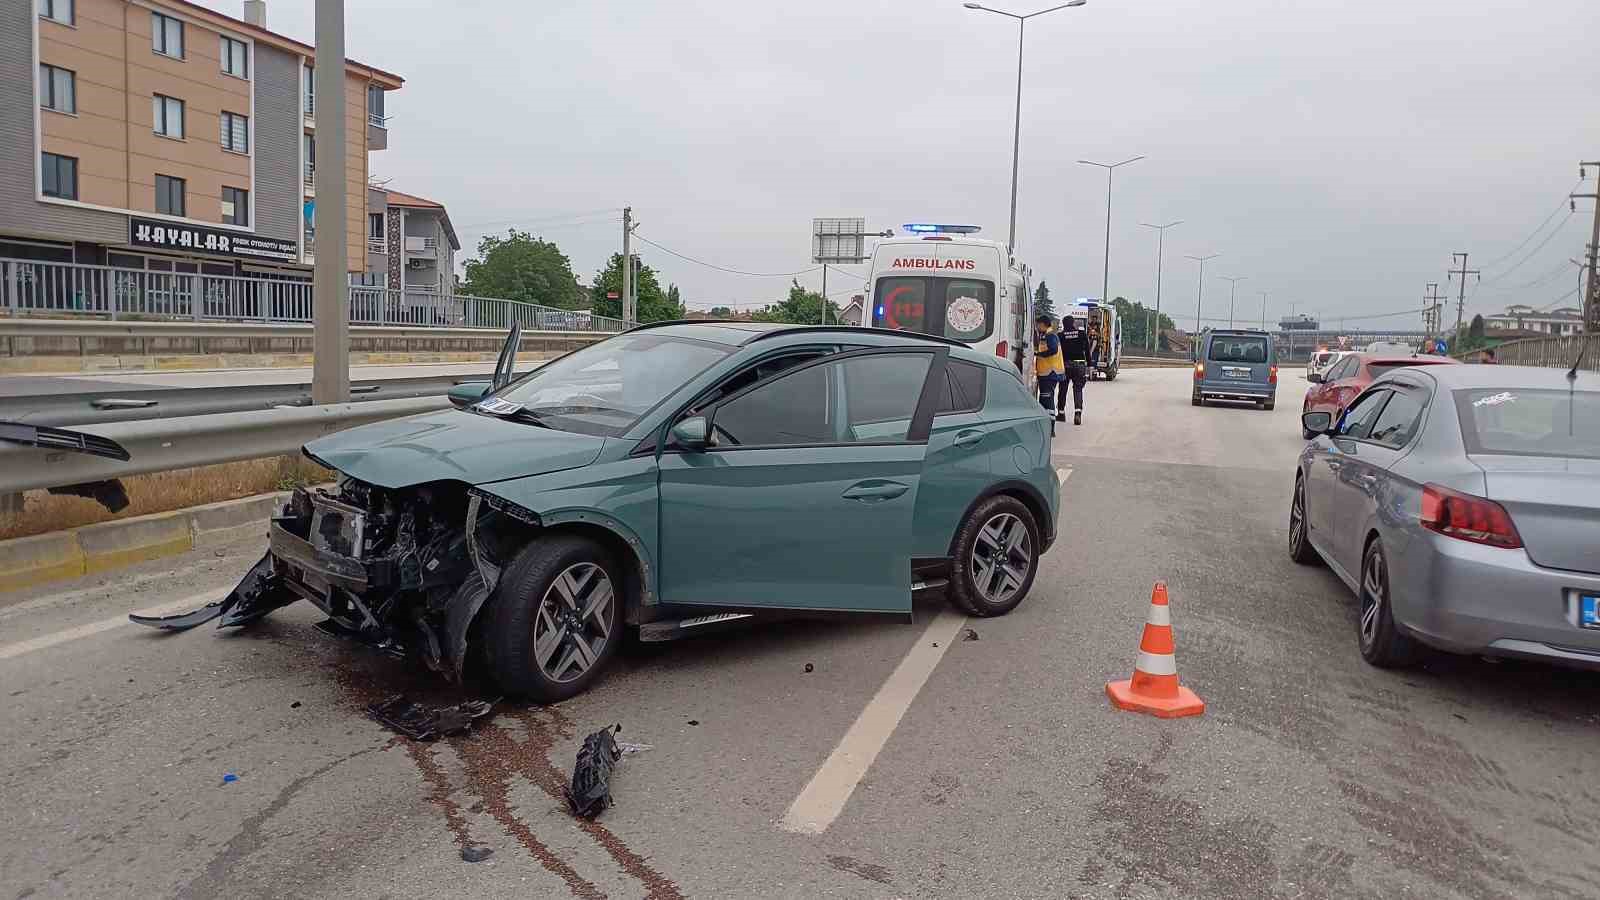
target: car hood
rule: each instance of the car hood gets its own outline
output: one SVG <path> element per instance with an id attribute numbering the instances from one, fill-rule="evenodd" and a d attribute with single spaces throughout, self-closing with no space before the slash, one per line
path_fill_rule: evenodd
<path id="1" fill-rule="evenodd" d="M 305 444 L 306 453 L 324 464 L 370 484 L 395 489 L 444 479 L 479 484 L 582 467 L 596 460 L 606 439 L 452 409 L 410 417 L 378 422 L 342 431 Z"/>

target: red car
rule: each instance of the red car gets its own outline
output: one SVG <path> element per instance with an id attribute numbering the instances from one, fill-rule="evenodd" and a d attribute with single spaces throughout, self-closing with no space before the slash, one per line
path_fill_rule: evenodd
<path id="1" fill-rule="evenodd" d="M 1392 369 L 1411 366 L 1448 365 L 1460 364 L 1459 360 L 1443 356 L 1421 354 L 1404 356 L 1394 354 L 1357 352 L 1346 354 L 1325 373 L 1308 373 L 1306 377 L 1313 385 L 1307 392 L 1303 405 L 1303 412 L 1323 411 L 1331 413 L 1336 423 L 1346 407 L 1367 386 L 1380 376 Z M 1303 430 L 1303 438 L 1308 440 L 1315 436 Z"/>

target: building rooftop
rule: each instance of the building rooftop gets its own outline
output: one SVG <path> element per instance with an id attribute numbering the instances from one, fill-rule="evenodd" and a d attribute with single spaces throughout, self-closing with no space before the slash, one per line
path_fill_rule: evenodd
<path id="1" fill-rule="evenodd" d="M 199 19 L 212 20 L 212 24 L 222 24 L 231 30 L 246 34 L 283 49 L 290 50 L 314 58 L 315 51 L 313 46 L 265 28 L 250 24 L 242 19 L 220 12 L 210 7 L 185 0 L 160 0 L 166 3 L 192 13 Z M 400 76 L 347 57 L 345 61 L 347 66 L 363 72 L 389 90 L 399 89 L 405 80 Z"/>
<path id="2" fill-rule="evenodd" d="M 448 214 L 443 204 L 421 197 L 390 189 L 385 189 L 386 201 L 389 206 L 396 206 L 405 208 L 435 210 L 439 213 L 442 226 L 449 238 L 452 247 L 456 250 L 461 250 L 461 245 Z"/>

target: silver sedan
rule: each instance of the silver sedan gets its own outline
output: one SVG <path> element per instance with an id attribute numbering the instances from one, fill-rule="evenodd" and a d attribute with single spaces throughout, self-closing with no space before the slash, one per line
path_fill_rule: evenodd
<path id="1" fill-rule="evenodd" d="M 1547 368 L 1475 365 L 1401 368 L 1375 381 L 1336 420 L 1327 412 L 1306 413 L 1302 425 L 1316 435 L 1299 455 L 1289 525 L 1291 557 L 1302 564 L 1324 561 L 1360 598 L 1358 645 L 1368 663 L 1386 668 L 1411 662 L 1418 642 L 1450 652 L 1539 659 L 1600 670 L 1600 376 Z"/>

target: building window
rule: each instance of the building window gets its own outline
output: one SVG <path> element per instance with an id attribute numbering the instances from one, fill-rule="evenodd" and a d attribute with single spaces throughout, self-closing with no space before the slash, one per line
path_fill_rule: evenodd
<path id="1" fill-rule="evenodd" d="M 303 68 L 304 92 L 304 107 L 303 112 L 305 116 L 310 117 L 314 115 L 315 87 L 314 68 L 306 64 Z"/>
<path id="2" fill-rule="evenodd" d="M 239 153 L 249 153 L 249 121 L 247 117 L 232 112 L 222 112 L 220 116 L 220 141 L 223 149 Z"/>
<path id="3" fill-rule="evenodd" d="M 223 187 L 221 197 L 221 221 L 225 224 L 244 226 L 249 226 L 249 198 L 248 191 L 241 189 L 229 187 Z"/>
<path id="4" fill-rule="evenodd" d="M 180 139 L 184 138 L 184 101 L 158 94 L 153 96 L 153 131 L 157 134 Z"/>
<path id="5" fill-rule="evenodd" d="M 307 187 L 314 187 L 314 177 L 316 161 L 315 146 L 315 140 L 313 135 L 303 133 L 304 182 Z"/>
<path id="6" fill-rule="evenodd" d="M 369 123 L 379 127 L 385 127 L 384 103 L 385 95 L 384 89 L 378 85 L 369 85 L 367 91 L 367 100 Z"/>
<path id="7" fill-rule="evenodd" d="M 44 108 L 65 113 L 75 113 L 75 75 L 73 71 L 41 63 L 39 70 L 39 103 Z"/>
<path id="8" fill-rule="evenodd" d="M 248 45 L 242 41 L 224 36 L 220 36 L 220 49 L 221 71 L 239 78 L 248 79 L 249 75 L 248 54 Z"/>
<path id="9" fill-rule="evenodd" d="M 78 199 L 78 180 L 77 173 L 78 159 L 45 152 L 41 156 L 42 180 L 42 191 L 45 196 L 73 200 Z"/>
<path id="10" fill-rule="evenodd" d="M 369 227 L 368 236 L 370 240 L 380 242 L 385 241 L 385 215 L 382 213 L 369 213 Z"/>
<path id="11" fill-rule="evenodd" d="M 152 49 L 157 53 L 180 59 L 184 58 L 184 24 L 181 20 L 156 12 L 152 12 Z"/>
<path id="12" fill-rule="evenodd" d="M 39 16 L 67 25 L 75 25 L 75 5 L 74 0 L 38 0 Z"/>
<path id="13" fill-rule="evenodd" d="M 156 212 L 180 217 L 185 215 L 185 179 L 157 174 L 155 178 L 156 202 Z"/>

